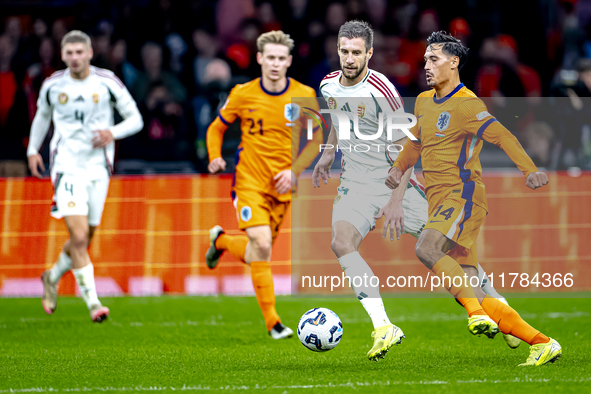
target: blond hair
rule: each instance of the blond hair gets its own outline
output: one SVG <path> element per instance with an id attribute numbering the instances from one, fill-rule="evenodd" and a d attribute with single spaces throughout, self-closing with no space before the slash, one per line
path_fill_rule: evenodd
<path id="1" fill-rule="evenodd" d="M 90 49 L 91 45 L 91 40 L 89 36 L 85 33 L 79 30 L 73 30 L 69 32 L 63 37 L 63 38 L 61 42 L 61 48 L 62 48 L 68 43 L 81 43 L 86 44 Z"/>
<path id="2" fill-rule="evenodd" d="M 286 46 L 290 52 L 294 46 L 294 40 L 290 38 L 290 35 L 285 33 L 282 31 L 271 31 L 260 35 L 257 39 L 257 47 L 258 51 L 262 53 L 266 44 L 277 44 Z"/>

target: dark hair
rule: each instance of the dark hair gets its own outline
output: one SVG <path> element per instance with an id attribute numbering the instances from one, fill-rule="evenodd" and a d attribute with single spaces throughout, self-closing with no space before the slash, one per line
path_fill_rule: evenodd
<path id="1" fill-rule="evenodd" d="M 467 59 L 469 48 L 465 47 L 460 40 L 452 36 L 445 31 L 439 31 L 431 33 L 427 40 L 427 46 L 434 44 L 443 44 L 442 48 L 442 52 L 449 56 L 455 56 L 459 57 L 459 71 L 463 67 Z"/>
<path id="2" fill-rule="evenodd" d="M 348 21 L 341 26 L 339 30 L 337 39 L 340 46 L 340 38 L 345 37 L 349 39 L 357 38 L 361 38 L 365 41 L 366 51 L 373 47 L 373 31 L 370 24 L 368 22 L 359 20 L 351 20 L 353 21 Z"/>

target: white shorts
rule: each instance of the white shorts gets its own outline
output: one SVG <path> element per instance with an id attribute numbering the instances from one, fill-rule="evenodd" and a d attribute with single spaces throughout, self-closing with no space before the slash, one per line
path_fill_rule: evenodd
<path id="1" fill-rule="evenodd" d="M 380 209 L 387 204 L 392 194 L 392 190 L 387 187 L 385 183 L 390 167 L 373 167 L 349 161 L 343 161 L 343 171 L 341 177 L 341 183 L 338 189 L 338 194 L 334 201 L 332 215 L 332 225 L 339 221 L 345 221 L 353 225 L 359 232 L 363 238 L 375 227 L 376 221 L 374 216 L 378 214 Z M 424 189 L 413 173 L 407 186 L 403 199 L 402 205 L 404 213 L 404 232 L 418 238 L 428 219 L 428 205 Z"/>
<path id="2" fill-rule="evenodd" d="M 88 222 L 90 226 L 98 226 L 100 223 L 109 186 L 109 178 L 90 180 L 65 174 L 58 173 L 53 176 L 54 190 L 53 202 L 51 212 L 51 216 L 60 219 L 66 216 L 70 216 L 79 215 L 88 217 Z"/>

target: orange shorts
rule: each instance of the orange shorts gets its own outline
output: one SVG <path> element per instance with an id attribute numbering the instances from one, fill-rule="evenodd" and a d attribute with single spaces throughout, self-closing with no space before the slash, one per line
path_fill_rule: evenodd
<path id="1" fill-rule="evenodd" d="M 454 198 L 447 198 L 440 204 L 434 207 L 429 206 L 429 219 L 424 229 L 434 229 L 440 232 L 450 240 L 469 250 L 475 242 L 479 233 L 480 228 L 483 224 L 487 214 L 487 211 L 481 207 L 460 197 Z"/>
<path id="2" fill-rule="evenodd" d="M 280 228 L 291 202 L 290 201 L 284 202 L 279 201 L 267 194 L 252 190 L 234 189 L 235 196 L 234 203 L 237 213 L 240 231 L 251 227 L 267 225 L 271 227 L 273 242 L 277 236 Z"/>

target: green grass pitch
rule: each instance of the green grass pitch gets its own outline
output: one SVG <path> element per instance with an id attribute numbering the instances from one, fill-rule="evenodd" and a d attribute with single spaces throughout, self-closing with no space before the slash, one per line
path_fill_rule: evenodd
<path id="1" fill-rule="evenodd" d="M 0 393 L 19 392 L 173 392 L 272 392 L 276 393 L 407 392 L 492 392 L 588 392 L 591 381 L 591 298 L 517 298 L 508 300 L 531 324 L 559 341 L 563 348 L 563 357 L 555 363 L 540 367 L 516 368 L 517 364 L 525 361 L 530 348 L 524 343 L 516 350 L 508 349 L 500 334 L 493 340 L 471 336 L 467 331 L 465 312 L 451 299 L 388 298 L 384 300 L 391 319 L 405 331 L 406 338 L 401 345 L 392 349 L 383 361 L 371 362 L 365 358 L 371 343 L 371 322 L 357 299 L 321 299 L 278 297 L 277 306 L 285 324 L 295 329 L 301 314 L 312 307 L 321 306 L 334 310 L 342 319 L 344 332 L 342 341 L 334 350 L 324 353 L 315 353 L 304 348 L 296 337 L 281 341 L 274 341 L 268 337 L 256 300 L 252 297 L 202 297 L 164 296 L 159 298 L 105 298 L 102 302 L 111 309 L 111 318 L 103 324 L 93 324 L 81 299 L 60 297 L 55 315 L 45 315 L 38 299 L 0 299 Z"/>

